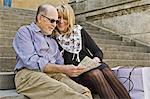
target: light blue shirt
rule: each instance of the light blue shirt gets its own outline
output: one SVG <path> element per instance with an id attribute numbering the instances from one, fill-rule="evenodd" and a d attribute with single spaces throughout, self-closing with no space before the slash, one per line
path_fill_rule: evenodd
<path id="1" fill-rule="evenodd" d="M 41 30 L 33 21 L 31 24 L 26 26 L 22 26 L 17 32 L 13 41 L 13 46 L 15 50 L 17 56 L 16 59 L 17 61 L 15 69 L 19 69 L 23 67 L 30 69 L 40 69 L 42 72 L 44 68 L 45 68 L 46 64 L 50 63 L 55 64 L 62 64 L 65 62 L 60 54 L 60 50 L 59 52 L 58 46 L 56 42 L 53 38 L 45 36 L 41 31 Z"/>

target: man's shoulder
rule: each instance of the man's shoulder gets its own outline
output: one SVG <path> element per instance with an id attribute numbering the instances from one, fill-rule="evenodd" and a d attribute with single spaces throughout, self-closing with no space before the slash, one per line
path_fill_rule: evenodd
<path id="1" fill-rule="evenodd" d="M 32 22 L 31 24 L 21 26 L 19 29 L 20 30 L 36 30 L 37 28 L 36 24 L 34 23 L 36 22 Z M 39 31 L 39 28 L 38 29 Z"/>
<path id="2" fill-rule="evenodd" d="M 25 25 L 21 26 L 18 30 L 19 31 L 26 31 L 30 29 L 30 27 L 29 29 L 30 25 Z"/>
<path id="3" fill-rule="evenodd" d="M 17 32 L 17 35 L 21 36 L 25 36 L 30 35 L 31 30 L 30 27 L 29 29 L 30 25 L 24 25 L 20 27 Z"/>

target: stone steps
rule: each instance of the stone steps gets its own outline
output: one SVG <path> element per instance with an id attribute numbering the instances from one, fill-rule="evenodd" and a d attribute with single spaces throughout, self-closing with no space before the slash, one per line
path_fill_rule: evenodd
<path id="1" fill-rule="evenodd" d="M 135 41 L 130 38 L 122 37 L 110 30 L 106 28 L 102 27 L 98 27 L 94 24 L 89 22 L 83 22 L 83 21 L 79 23 L 84 24 L 83 27 L 85 27 L 87 32 L 90 34 L 91 34 L 91 36 L 95 41 L 95 37 L 99 37 L 97 36 L 96 35 L 104 35 L 110 37 L 110 40 L 112 35 L 112 39 L 114 35 L 115 36 L 121 37 L 121 41 L 124 42 L 125 42 L 129 44 L 130 43 L 134 45 L 135 46 L 145 47 L 146 45 L 147 44 L 143 45 L 142 42 L 140 45 L 140 43 Z M 99 29 L 97 30 L 92 30 L 90 29 L 93 28 L 94 27 Z M 95 36 L 92 37 L 92 35 L 93 33 Z M 89 28 L 87 27 L 91 27 L 92 28 Z"/>
<path id="2" fill-rule="evenodd" d="M 0 72 L 7 72 L 8 71 L 9 72 L 14 70 L 16 62 L 16 58 L 14 57 L 0 57 Z"/>
<path id="3" fill-rule="evenodd" d="M 105 51 L 103 52 L 104 54 L 104 59 L 118 59 L 131 60 L 150 60 L 150 53 L 145 53 L 135 52 L 131 52 L 117 51 Z"/>
<path id="4" fill-rule="evenodd" d="M 118 35 L 106 30 L 99 28 L 96 27 L 88 23 L 84 22 L 81 22 L 78 24 L 82 25 L 82 26 L 89 34 L 93 33 L 91 34 L 98 34 L 111 35 L 118 36 Z"/>
<path id="5" fill-rule="evenodd" d="M 22 20 L 11 20 L 13 21 L 9 20 L 4 20 L 0 21 L 4 24 L 1 25 L 1 30 L 6 30 L 4 29 L 8 30 L 6 29 L 11 30 L 16 30 L 16 28 L 21 27 L 19 26 L 29 24 L 33 21 L 35 20 L 30 20 L 28 19 L 24 20 L 26 19 Z M 8 27 L 10 28 L 7 28 Z"/>
<path id="6" fill-rule="evenodd" d="M 148 60 L 149 59 L 150 61 L 150 53 L 148 53 L 144 52 L 146 53 L 142 52 L 144 51 L 140 52 L 140 48 L 141 48 L 142 51 L 142 48 L 140 47 L 137 48 L 139 48 L 136 53 L 134 49 L 134 53 L 133 51 L 132 53 L 132 47 L 131 47 L 128 48 L 129 51 L 129 49 L 130 48 L 131 48 L 130 51 L 131 49 L 131 52 L 121 51 L 112 51 L 109 49 L 110 50 L 105 50 L 103 51 L 104 55 L 104 58 L 107 59 L 130 59 L 135 60 L 133 59 L 138 60 L 144 60 L 144 59 Z M 10 57 L 15 57 L 16 55 L 14 49 L 11 47 L 0 47 L 0 57 L 7 57 L 5 58 Z M 101 47 L 103 48 L 101 49 L 107 49 L 105 48 Z"/>
<path id="7" fill-rule="evenodd" d="M 110 67 L 123 66 L 150 66 L 150 62 L 149 59 L 145 60 L 137 60 L 123 59 L 104 59 L 104 63 L 105 61 L 108 65 L 109 64 Z M 0 57 L 0 65 L 1 71 L 13 71 L 15 64 L 15 57 L 7 58 L 6 57 L 4 58 Z"/>
<path id="8" fill-rule="evenodd" d="M 93 39 L 98 44 L 128 45 L 128 46 L 133 46 L 134 44 L 133 42 L 131 43 L 131 42 L 123 42 L 119 40 L 111 40 L 111 39 L 109 39 L 109 37 L 106 36 L 101 36 L 101 38 L 95 38 L 93 37 Z M 0 36 L 0 46 L 12 46 L 13 37 Z M 16 33 L 15 31 L 12 36 L 14 36 Z M 3 42 L 4 40 L 5 42 Z M 118 39 L 118 38 L 115 38 Z M 103 38 L 102 37 L 103 37 Z M 101 38 L 102 38 L 102 39 Z"/>
<path id="9" fill-rule="evenodd" d="M 150 61 L 148 60 L 128 60 L 114 59 L 104 59 L 104 63 L 105 61 L 112 69 L 112 67 L 121 66 L 148 66 L 149 68 L 150 64 Z"/>
<path id="10" fill-rule="evenodd" d="M 4 14 L 3 12 L 3 16 L 0 16 L 1 19 L 4 20 L 10 20 L 8 21 L 14 20 L 18 21 L 19 20 L 32 20 L 36 17 L 29 15 L 25 16 L 17 14 L 11 15 L 13 14 Z"/>
<path id="11" fill-rule="evenodd" d="M 35 17 L 34 16 L 30 16 L 26 15 L 28 16 L 20 15 L 15 16 L 11 15 L 5 15 L 1 16 L 0 14 L 1 21 L 4 22 L 9 22 L 7 21 L 12 22 L 10 21 L 14 22 L 21 21 L 19 22 L 28 21 L 26 22 L 33 20 L 35 20 Z M 12 19 L 12 17 L 13 17 L 13 18 Z"/>
<path id="12" fill-rule="evenodd" d="M 26 97 L 17 93 L 15 89 L 13 90 L 0 90 L 0 99 L 30 99 Z M 93 98 L 95 99 L 99 99 L 99 96 L 95 94 L 93 94 Z"/>
<path id="13" fill-rule="evenodd" d="M 0 86 L 0 90 L 13 89 L 15 89 L 15 82 L 14 84 L 15 73 L 13 72 L 0 72 L 0 84 L 1 82 Z"/>
<path id="14" fill-rule="evenodd" d="M 9 15 L 14 16 L 18 15 L 27 16 L 31 16 L 29 17 L 35 16 L 36 12 L 37 11 L 29 10 L 22 9 L 14 8 L 10 7 L 12 8 L 8 8 L 0 7 L 0 11 L 2 14 L 2 16 L 6 15 L 7 16 L 11 16 Z"/>
<path id="15" fill-rule="evenodd" d="M 5 30 L 9 31 L 13 30 L 11 31 L 17 31 L 19 29 L 19 25 L 18 27 L 14 25 L 15 26 L 9 25 L 4 25 L 6 26 L 1 26 L 1 30 Z"/>
<path id="16" fill-rule="evenodd" d="M 103 51 L 120 51 L 133 52 L 145 52 L 145 53 L 149 51 L 149 49 L 147 48 L 141 47 L 127 46 L 116 45 L 106 44 L 98 44 L 98 45 L 102 50 Z"/>
<path id="17" fill-rule="evenodd" d="M 135 44 L 133 43 L 123 42 L 115 40 L 111 40 L 101 39 L 94 39 L 97 45 L 98 44 L 109 44 L 116 45 L 120 46 L 118 45 L 127 46 L 132 46 Z M 0 46 L 6 47 L 11 46 L 12 46 L 12 43 L 13 39 L 11 38 L 1 38 L 0 36 Z M 3 42 L 4 41 L 6 42 Z"/>
<path id="18" fill-rule="evenodd" d="M 100 31 L 102 30 L 98 28 L 94 26 L 88 24 L 84 22 L 79 22 L 79 24 L 86 30 L 90 30 L 88 29 L 92 30 L 96 30 L 98 31 L 101 30 Z"/>
<path id="19" fill-rule="evenodd" d="M 0 99 L 29 99 L 24 96 L 17 93 L 15 89 L 11 90 L 0 90 Z"/>
<path id="20" fill-rule="evenodd" d="M 131 52 L 126 52 L 118 51 L 120 52 L 116 51 L 117 52 L 113 51 L 104 51 L 104 60 L 105 60 L 109 60 L 108 63 L 109 62 L 108 64 L 111 64 L 109 65 L 114 67 L 119 66 L 127 66 L 125 65 L 130 66 L 138 66 L 136 65 L 150 66 L 149 63 L 150 65 L 150 53 L 140 53 L 136 52 L 138 53 L 134 52 L 135 53 Z M 16 61 L 15 57 L 6 57 L 2 56 L 4 57 L 0 57 L 0 66 L 2 71 L 12 71 L 15 65 Z M 108 62 L 107 61 L 106 62 L 106 63 Z M 123 60 L 125 61 L 122 61 Z"/>
<path id="21" fill-rule="evenodd" d="M 108 35 L 117 36 L 117 34 L 114 34 L 107 31 L 101 30 L 97 30 L 99 31 L 87 29 L 85 30 L 89 33 L 87 34 L 95 34 Z"/>
<path id="22" fill-rule="evenodd" d="M 90 24 L 87 28 L 87 26 L 83 26 L 85 30 L 97 31 L 101 30 L 100 29 L 96 27 L 91 27 Z"/>
<path id="23" fill-rule="evenodd" d="M 94 40 L 94 38 L 101 39 L 105 39 L 116 40 L 120 40 L 121 42 L 122 38 L 123 37 L 115 36 L 107 35 L 95 34 L 89 34 Z"/>
<path id="24" fill-rule="evenodd" d="M 13 38 L 14 37 L 0 37 L 0 47 L 12 46 Z"/>
<path id="25" fill-rule="evenodd" d="M 3 37 L 1 38 L 6 37 L 11 37 L 11 38 L 15 36 L 16 32 L 16 30 L 10 30 L 12 31 L 6 30 L 1 30 L 0 28 L 0 37 Z"/>
<path id="26" fill-rule="evenodd" d="M 22 24 L 24 23 L 19 23 L 15 25 L 13 25 L 17 22 L 9 22 L 8 24 L 10 25 L 6 25 L 6 24 L 1 26 L 0 33 L 0 35 L 1 37 L 6 36 L 7 33 L 9 37 L 13 37 L 16 33 L 16 32 L 21 25 L 26 25 L 29 23 L 26 23 Z M 117 40 L 122 40 L 122 38 L 117 35 L 108 35 L 105 33 L 106 34 L 102 33 L 104 34 L 100 33 L 99 34 L 95 32 L 94 33 L 90 33 L 88 34 L 92 36 L 92 38 L 106 39 Z"/>
<path id="27" fill-rule="evenodd" d="M 104 43 L 106 44 L 98 44 L 98 45 L 102 50 L 103 51 L 121 51 L 130 52 L 145 53 L 149 52 L 149 49 L 145 47 L 146 48 L 142 47 L 128 46 L 123 45 L 119 45 L 115 44 L 117 45 L 108 44 Z M 8 57 L 15 56 L 14 49 L 12 47 L 12 42 L 9 42 L 5 41 L 7 42 L 1 42 L 0 45 L 0 56 L 4 56 Z M 10 41 L 12 40 L 11 38 Z"/>
<path id="28" fill-rule="evenodd" d="M 16 55 L 14 49 L 11 47 L 0 47 L 0 57 L 15 57 Z"/>
<path id="29" fill-rule="evenodd" d="M 3 34 L 4 31 L 4 34 L 10 32 L 10 28 L 12 32 L 13 31 L 14 32 L 15 30 L 15 33 L 17 29 L 22 25 L 26 25 L 30 24 L 31 20 L 30 21 L 20 22 L 17 23 L 17 21 L 10 21 L 12 22 L 8 21 L 3 21 L 6 23 L 1 26 L 2 29 L 0 29 L 0 34 Z M 98 31 L 87 30 L 88 34 L 91 35 L 89 34 L 93 35 L 91 34 L 95 35 L 97 34 L 100 35 L 104 35 L 117 36 L 116 34 L 109 33 Z M 9 26 L 9 30 L 8 28 Z"/>
<path id="30" fill-rule="evenodd" d="M 96 43 L 97 44 L 106 44 L 119 45 L 132 46 L 136 45 L 135 44 L 134 42 L 125 42 L 118 40 L 102 39 L 94 38 L 93 38 L 93 39 Z"/>

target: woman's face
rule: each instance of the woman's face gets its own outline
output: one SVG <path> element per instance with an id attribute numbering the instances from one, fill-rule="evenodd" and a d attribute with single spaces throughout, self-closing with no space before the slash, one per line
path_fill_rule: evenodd
<path id="1" fill-rule="evenodd" d="M 58 18 L 59 22 L 57 23 L 57 27 L 59 31 L 59 32 L 64 33 L 68 31 L 68 29 L 69 25 L 67 20 L 69 19 L 66 18 L 62 16 L 64 15 L 60 14 L 59 13 Z"/>

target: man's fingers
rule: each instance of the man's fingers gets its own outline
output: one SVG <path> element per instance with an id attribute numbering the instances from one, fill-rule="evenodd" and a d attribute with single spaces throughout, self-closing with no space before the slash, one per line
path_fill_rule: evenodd
<path id="1" fill-rule="evenodd" d="M 78 75 L 82 73 L 84 69 L 80 70 L 75 70 L 71 73 L 73 73 L 73 75 Z"/>
<path id="2" fill-rule="evenodd" d="M 81 66 L 77 67 L 78 70 L 82 70 L 86 68 L 85 66 Z"/>

